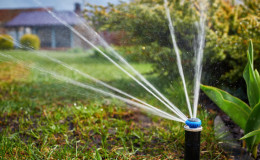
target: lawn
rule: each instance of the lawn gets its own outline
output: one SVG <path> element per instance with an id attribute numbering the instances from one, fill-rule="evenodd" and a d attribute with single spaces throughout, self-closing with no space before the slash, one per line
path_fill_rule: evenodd
<path id="1" fill-rule="evenodd" d="M 103 89 L 105 89 L 89 81 L 78 74 L 52 62 L 45 58 L 36 55 L 27 51 L 0 51 L 0 53 L 4 53 L 21 59 L 24 62 L 18 64 L 0 56 L 0 151 L 0 158 L 5 159 L 116 159 L 182 159 L 184 151 L 184 133 L 183 124 L 167 120 L 154 116 L 139 109 L 128 105 L 124 103 L 69 84 L 65 82 L 59 81 L 48 75 L 41 73 L 37 70 L 28 68 L 28 66 L 35 66 L 50 70 L 83 83 L 87 83 Z M 47 54 L 60 60 L 80 70 L 105 82 L 123 90 L 158 107 L 163 107 L 157 101 L 112 64 L 100 57 L 96 57 L 89 53 L 49 52 L 48 50 Z M 215 138 L 212 123 L 214 115 L 210 115 L 203 109 L 199 107 L 199 116 L 203 123 L 203 128 L 201 146 L 202 151 L 201 153 L 202 159 L 224 159 L 228 158 L 228 154 L 223 151 L 218 145 L 218 140 Z M 162 81 L 154 74 L 151 74 L 152 70 L 151 64 L 131 63 L 131 65 L 139 71 L 168 97 L 177 104 L 181 104 L 183 99 L 175 96 L 182 91 L 171 92 L 167 92 L 173 88 L 179 88 L 179 83 L 174 83 L 171 87 L 163 85 Z"/>

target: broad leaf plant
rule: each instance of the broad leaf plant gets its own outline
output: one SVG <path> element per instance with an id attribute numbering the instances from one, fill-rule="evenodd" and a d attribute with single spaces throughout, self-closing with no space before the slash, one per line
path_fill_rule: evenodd
<path id="1" fill-rule="evenodd" d="M 254 58 L 253 49 L 253 44 L 250 40 L 249 48 L 247 53 L 248 61 L 243 73 L 243 77 L 246 83 L 247 87 L 247 93 L 249 105 L 238 98 L 233 96 L 226 92 L 220 89 L 211 86 L 201 85 L 201 88 L 206 95 L 217 105 L 238 125 L 245 131 L 245 136 L 240 139 L 245 139 L 248 149 L 253 155 L 256 159 L 257 153 L 257 148 L 260 143 L 260 77 L 258 72 L 255 68 L 255 71 L 253 62 Z"/>

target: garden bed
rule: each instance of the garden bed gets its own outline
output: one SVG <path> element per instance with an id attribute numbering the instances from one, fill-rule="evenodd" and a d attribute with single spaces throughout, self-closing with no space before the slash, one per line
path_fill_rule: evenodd
<path id="1" fill-rule="evenodd" d="M 230 133 L 231 137 L 232 135 L 232 140 L 230 141 L 234 141 L 237 145 L 238 143 L 240 147 L 236 148 L 235 151 L 235 153 L 229 153 L 233 155 L 234 155 L 235 159 L 240 159 L 240 157 L 248 155 L 250 155 L 250 153 L 246 151 L 245 146 L 245 142 L 244 142 L 240 140 L 239 139 L 244 136 L 244 132 L 238 125 L 234 123 L 230 117 L 226 114 L 213 102 L 212 102 L 202 91 L 200 96 L 203 107 L 204 108 L 212 114 L 214 114 L 220 117 L 223 123 L 228 130 L 228 134 Z M 259 160 L 260 158 L 260 144 L 258 147 L 258 155 L 256 159 Z M 229 152 L 230 151 L 234 151 L 234 150 L 230 150 L 226 148 L 225 150 Z M 225 143 L 229 143 L 227 142 L 222 142 Z M 253 159 L 255 158 L 250 158 Z M 217 127 L 216 125 L 215 127 Z"/>

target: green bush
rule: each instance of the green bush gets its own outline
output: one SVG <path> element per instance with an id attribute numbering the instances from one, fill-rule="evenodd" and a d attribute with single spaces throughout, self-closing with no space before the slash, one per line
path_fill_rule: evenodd
<path id="1" fill-rule="evenodd" d="M 260 115 L 259 117 L 260 109 L 260 77 L 258 71 L 254 67 L 254 62 L 253 45 L 251 40 L 247 54 L 248 61 L 243 73 L 243 76 L 247 86 L 247 93 L 248 97 L 249 105 L 239 99 L 220 89 L 213 87 L 209 86 L 201 85 L 201 88 L 211 100 L 221 108 L 225 113 L 229 115 L 232 120 L 244 130 L 246 135 L 241 139 L 246 139 L 247 147 L 253 154 L 256 159 L 257 155 L 257 150 L 260 143 Z"/>
<path id="2" fill-rule="evenodd" d="M 149 56 L 150 56 L 151 49 L 148 45 L 148 47 L 139 45 L 135 45 L 131 46 L 113 46 L 113 49 L 118 53 L 125 59 L 130 62 L 146 62 L 150 60 Z M 104 59 L 106 59 L 100 52 L 95 49 L 93 49 L 88 52 L 91 53 L 93 58 Z M 104 48 L 106 47 L 99 46 L 98 48 L 103 52 L 109 56 L 111 57 L 115 57 L 113 53 L 108 49 Z M 117 58 L 114 59 L 117 60 Z"/>
<path id="3" fill-rule="evenodd" d="M 5 35 L 0 35 L 0 49 L 4 50 L 13 49 L 14 47 L 13 38 L 9 35 L 3 34 Z"/>
<path id="4" fill-rule="evenodd" d="M 93 49 L 90 50 L 90 53 L 92 53 L 92 57 L 94 58 L 101 59 L 106 59 L 100 52 L 93 48 Z M 100 50 L 105 53 L 108 54 L 109 54 L 107 50 L 103 47 L 102 46 L 98 46 L 99 50 Z"/>
<path id="5" fill-rule="evenodd" d="M 23 48 L 26 49 L 31 48 L 37 50 L 40 48 L 40 40 L 38 36 L 36 35 L 30 34 L 26 34 L 22 36 L 20 40 L 20 44 L 21 43 Z"/>
<path id="6" fill-rule="evenodd" d="M 128 46 L 120 47 L 119 52 L 129 61 L 147 61 L 153 63 L 154 72 L 160 75 L 161 78 L 169 80 L 168 83 L 177 77 L 179 77 L 178 69 L 176 63 L 176 57 L 173 49 L 172 48 L 172 43 L 169 29 L 163 4 L 161 0 L 134 0 L 127 4 L 111 5 L 109 9 L 105 10 L 101 7 L 96 6 L 91 10 L 86 11 L 96 15 L 93 17 L 88 17 L 93 23 L 98 30 L 106 30 L 117 31 L 122 29 L 126 32 L 126 36 L 124 38 Z M 174 24 L 177 43 L 181 51 L 183 63 L 183 68 L 185 73 L 190 73 L 193 62 L 193 42 L 196 34 L 193 32 L 196 31 L 194 23 L 197 19 L 193 15 L 195 12 L 189 0 L 184 2 L 183 6 L 176 0 L 170 0 L 170 6 L 171 10 L 176 12 L 171 12 L 171 16 L 174 17 Z M 185 74 L 191 77 L 194 74 Z M 136 47 L 127 47 L 130 45 Z"/>
<path id="7" fill-rule="evenodd" d="M 210 11 L 208 17 L 208 28 L 207 35 L 206 39 L 207 41 L 205 49 L 205 64 L 203 70 L 207 71 L 207 77 L 211 77 L 211 80 L 213 83 L 207 83 L 213 85 L 214 81 L 218 81 L 227 85 L 228 86 L 233 85 L 240 86 L 244 86 L 242 75 L 240 73 L 243 71 L 244 67 L 247 63 L 247 57 L 245 52 L 242 52 L 247 49 L 248 39 L 252 39 L 254 43 L 255 57 L 255 67 L 258 68 L 260 67 L 260 55 L 258 54 L 260 50 L 259 39 L 260 35 L 259 24 L 259 20 L 254 17 L 258 17 L 258 13 L 259 7 L 257 0 L 245 0 L 243 5 L 235 5 L 229 2 L 222 0 L 214 0 L 209 7 Z"/>
<path id="8" fill-rule="evenodd" d="M 206 84 L 222 84 L 228 85 L 244 86 L 242 77 L 240 73 L 243 71 L 243 67 L 247 62 L 246 54 L 240 51 L 246 50 L 248 44 L 247 39 L 252 39 L 255 44 L 254 50 L 259 53 L 260 49 L 259 41 L 260 33 L 258 15 L 259 6 L 257 0 L 245 0 L 243 5 L 236 5 L 232 3 L 235 1 L 217 0 L 210 0 L 207 15 L 207 19 L 206 44 L 204 52 L 204 62 L 203 69 L 204 77 L 202 78 Z M 135 45 L 152 46 L 158 42 L 158 48 L 151 50 L 154 55 L 152 59 L 155 65 L 156 71 L 167 78 L 172 77 L 176 77 L 172 64 L 174 63 L 175 55 L 171 50 L 172 46 L 168 25 L 162 0 L 134 0 L 127 4 L 123 3 L 108 6 L 108 8 L 100 6 L 92 6 L 92 9 L 85 11 L 96 15 L 87 18 L 92 22 L 96 29 L 100 31 L 104 30 L 117 31 L 123 30 L 127 33 L 124 38 L 128 44 Z M 192 71 L 191 65 L 194 65 L 193 59 L 194 55 L 193 46 L 196 33 L 194 22 L 198 20 L 198 11 L 191 7 L 198 5 L 193 1 L 184 1 L 181 4 L 179 0 L 169 0 L 169 7 L 171 11 L 171 15 L 174 22 L 176 40 L 182 55 L 182 64 L 184 65 L 185 75 L 190 76 Z M 255 61 L 256 68 L 260 68 L 260 54 L 256 54 Z M 173 56 L 170 56 L 171 51 Z"/>
<path id="9" fill-rule="evenodd" d="M 151 51 L 149 45 L 148 47 L 143 45 L 134 45 L 132 46 L 121 46 L 115 47 L 115 50 L 119 53 L 120 53 L 122 57 L 124 57 L 127 61 L 132 62 L 145 62 L 149 60 L 150 54 Z"/>
<path id="10" fill-rule="evenodd" d="M 122 49 L 121 50 L 125 49 L 126 52 L 120 52 L 120 48 L 118 51 L 129 61 L 140 62 L 149 62 L 153 64 L 153 72 L 159 75 L 161 79 L 164 79 L 169 81 L 167 82 L 172 82 L 172 80 L 176 80 L 177 77 L 179 77 L 179 74 L 176 62 L 176 57 L 173 49 L 169 47 L 164 46 L 160 46 L 159 42 L 154 42 L 148 45 L 143 45 L 128 47 L 121 47 Z M 183 54 L 182 59 L 185 63 L 182 64 L 185 73 L 189 73 L 186 76 L 187 79 L 192 79 L 193 77 L 192 71 L 191 69 L 192 59 L 190 55 L 188 54 Z"/>

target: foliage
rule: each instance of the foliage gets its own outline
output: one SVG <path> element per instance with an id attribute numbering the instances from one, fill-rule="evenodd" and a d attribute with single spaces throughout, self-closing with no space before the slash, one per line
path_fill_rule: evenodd
<path id="1" fill-rule="evenodd" d="M 231 119 L 243 129 L 245 129 L 246 123 L 251 112 L 251 108 L 245 103 L 239 99 L 233 96 L 222 90 L 218 89 L 214 87 L 207 86 L 201 85 L 201 88 L 211 99 L 213 101 L 226 113 L 231 117 Z"/>
<path id="2" fill-rule="evenodd" d="M 210 81 L 217 81 L 221 80 L 227 84 L 236 84 L 241 86 L 243 83 L 242 75 L 240 74 L 247 62 L 246 55 L 243 51 L 247 49 L 248 39 L 252 39 L 255 44 L 255 67 L 258 68 L 260 67 L 260 55 L 258 54 L 260 51 L 259 39 L 260 35 L 259 10 L 259 3 L 255 0 L 245 0 L 243 5 L 234 5 L 231 1 L 217 0 L 213 0 L 209 7 L 208 24 L 208 33 L 206 39 L 207 40 L 205 52 L 206 58 L 205 60 L 206 64 L 204 65 L 208 75 L 208 77 L 212 77 Z"/>
<path id="3" fill-rule="evenodd" d="M 30 34 L 26 34 L 22 36 L 20 40 L 21 45 L 23 45 L 22 48 L 27 49 L 27 48 L 31 48 L 37 50 L 40 48 L 40 40 L 38 36 L 36 35 Z"/>
<path id="4" fill-rule="evenodd" d="M 168 23 L 165 18 L 164 7 L 163 5 L 158 5 L 156 1 L 146 1 L 148 2 L 140 1 L 133 1 L 128 4 L 123 3 L 119 5 L 112 5 L 112 4 L 107 7 L 100 6 L 96 6 L 88 5 L 93 9 L 86 10 L 86 14 L 93 14 L 96 16 L 92 16 L 86 17 L 93 22 L 94 26 L 97 30 L 123 30 L 127 33 L 128 43 L 133 44 L 149 44 L 157 41 L 160 45 L 167 46 L 171 46 L 171 43 L 169 34 Z M 192 27 L 191 22 L 193 18 L 191 8 L 189 2 L 185 2 L 184 6 L 176 5 L 170 5 L 175 9 L 177 13 L 172 17 L 180 17 L 176 19 L 176 23 L 175 25 L 179 34 L 176 36 L 180 39 L 179 44 L 183 43 L 184 38 L 188 38 L 188 36 L 182 37 L 185 34 L 189 35 L 193 35 L 191 27 Z M 182 12 L 183 8 L 181 7 L 185 7 L 186 12 Z M 181 23 L 183 20 L 184 17 L 186 23 Z M 184 32 L 180 32 L 181 29 Z"/>
<path id="5" fill-rule="evenodd" d="M 10 35 L 3 34 L 5 35 L 0 35 L 0 49 L 5 50 L 13 49 L 14 46 L 13 39 Z"/>
<path id="6" fill-rule="evenodd" d="M 257 153 L 257 148 L 260 143 L 260 135 L 256 134 L 252 135 L 252 131 L 253 132 L 260 129 L 260 115 L 259 117 L 260 111 L 260 77 L 258 71 L 254 70 L 253 59 L 254 61 L 253 49 L 253 45 L 251 40 L 247 54 L 248 62 L 244 70 L 243 76 L 246 82 L 247 86 L 247 93 L 250 107 L 245 103 L 239 99 L 231 95 L 224 91 L 214 87 L 207 86 L 201 85 L 201 88 L 211 100 L 217 104 L 225 113 L 229 115 L 231 119 L 243 129 L 247 135 L 245 136 L 249 151 L 250 150 L 256 158 Z"/>
<path id="7" fill-rule="evenodd" d="M 250 137 L 260 134 L 260 129 L 258 130 L 256 130 L 249 133 L 241 138 L 239 139 L 242 140 L 243 140 Z"/>
<path id="8" fill-rule="evenodd" d="M 148 47 L 140 45 L 135 45 L 131 46 L 119 46 L 115 47 L 115 50 L 123 56 L 127 61 L 132 62 L 147 62 L 149 60 L 149 56 L 151 56 L 152 51 L 153 53 L 153 47 L 152 49 L 149 45 Z"/>
<path id="9" fill-rule="evenodd" d="M 210 0 L 208 6 L 208 16 L 206 40 L 206 44 L 204 54 L 204 65 L 203 69 L 207 76 L 203 77 L 207 84 L 224 83 L 228 85 L 231 83 L 242 87 L 243 82 L 242 77 L 239 73 L 243 72 L 243 67 L 246 63 L 246 55 L 241 51 L 247 49 L 247 41 L 244 39 L 252 39 L 255 44 L 255 54 L 260 52 L 259 38 L 260 36 L 259 11 L 259 3 L 255 0 L 246 0 L 243 5 L 235 5 L 232 1 L 220 0 Z M 123 3 L 116 5 L 110 4 L 108 7 L 88 5 L 92 9 L 86 10 L 86 15 L 96 15 L 87 17 L 98 31 L 106 30 L 115 31 L 122 30 L 126 32 L 125 41 L 132 45 L 142 45 L 146 47 L 150 46 L 154 48 L 153 43 L 158 43 L 159 47 L 165 47 L 172 48 L 171 40 L 163 4 L 163 0 L 134 0 L 127 4 Z M 196 1 L 191 1 L 169 0 L 169 6 L 174 24 L 177 43 L 182 54 L 182 63 L 187 70 L 186 75 L 192 75 L 189 71 L 193 62 L 191 57 L 194 57 L 193 44 L 196 34 L 195 23 L 198 19 L 199 13 L 199 8 Z M 147 58 L 152 58 L 157 57 L 156 59 L 152 59 L 155 65 L 155 73 L 162 73 L 156 68 L 164 68 L 165 73 L 160 76 L 169 77 L 177 77 L 176 73 L 171 71 L 174 70 L 171 65 L 164 65 L 164 63 L 169 64 L 173 63 L 172 58 L 164 59 L 167 55 L 160 54 L 159 58 L 156 51 L 150 53 L 156 55 Z M 260 68 L 260 54 L 255 55 L 256 68 Z"/>
<path id="10" fill-rule="evenodd" d="M 148 57 L 150 53 L 149 50 L 151 48 L 147 48 L 144 46 L 139 46 L 136 45 L 132 46 L 114 46 L 113 48 L 117 53 L 121 54 L 121 56 L 125 59 L 130 62 L 145 62 L 149 59 L 146 57 Z M 106 60 L 106 59 L 100 52 L 95 49 L 91 49 L 90 52 L 91 54 L 92 52 L 92 57 L 95 58 L 102 59 Z M 106 47 L 99 46 L 98 48 L 103 52 L 108 55 L 112 57 L 114 56 L 109 49 L 104 48 Z M 114 59 L 117 60 L 117 58 Z"/>
<path id="11" fill-rule="evenodd" d="M 111 4 L 108 7 L 88 5 L 93 8 L 85 12 L 88 14 L 93 14 L 96 16 L 88 16 L 87 18 L 92 21 L 96 29 L 100 31 L 105 30 L 115 31 L 122 30 L 126 32 L 125 41 L 129 45 L 133 46 L 136 45 L 131 52 L 132 54 L 126 57 L 131 60 L 136 57 L 142 61 L 148 61 L 154 63 L 154 72 L 160 75 L 160 77 L 171 80 L 179 75 L 175 63 L 176 61 L 174 51 L 170 48 L 172 48 L 170 33 L 167 20 L 165 16 L 163 1 L 157 0 L 150 1 L 136 0 L 137 1 L 132 1 L 128 4 L 123 3 L 115 6 Z M 176 32 L 177 42 L 182 50 L 182 60 L 187 63 L 183 63 L 184 67 L 183 68 L 190 73 L 190 63 L 192 63 L 191 52 L 193 49 L 194 29 L 195 28 L 194 23 L 196 18 L 192 15 L 194 12 L 189 1 L 184 1 L 184 4 L 181 5 L 178 0 L 172 0 L 170 6 L 171 9 L 177 11 L 171 13 L 174 18 L 174 25 Z M 118 52 L 123 52 L 125 51 L 119 48 Z M 137 51 L 133 51 L 135 47 Z M 131 48 L 126 47 L 127 50 Z M 143 52 L 145 56 L 143 58 Z"/>
<path id="12" fill-rule="evenodd" d="M 91 56 L 94 58 L 102 59 L 106 59 L 100 52 L 95 49 L 93 49 L 91 50 L 93 55 Z M 107 49 L 101 46 L 99 46 L 98 49 L 103 52 L 107 54 L 108 54 L 110 53 L 106 50 Z"/>

